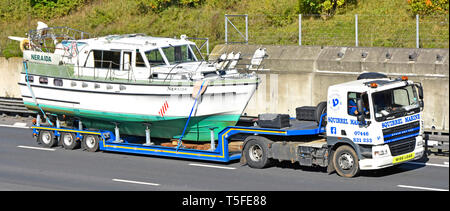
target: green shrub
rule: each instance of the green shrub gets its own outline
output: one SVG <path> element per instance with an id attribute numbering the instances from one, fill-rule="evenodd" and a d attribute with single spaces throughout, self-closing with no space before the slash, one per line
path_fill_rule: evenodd
<path id="1" fill-rule="evenodd" d="M 349 4 L 357 4 L 358 0 L 299 0 L 298 3 L 298 13 L 305 14 L 312 14 L 331 15 L 331 16 L 336 13 L 337 9 L 342 8 Z"/>
<path id="2" fill-rule="evenodd" d="M 59 17 L 66 15 L 73 10 L 87 2 L 89 0 L 29 0 L 29 3 L 32 9 L 33 15 L 34 15 L 41 18 L 48 19 Z"/>
<path id="3" fill-rule="evenodd" d="M 413 15 L 419 14 L 420 15 L 429 15 L 444 14 L 448 14 L 449 8 L 449 4 L 448 0 L 409 0 L 407 1 L 410 6 L 410 10 Z"/>
<path id="4" fill-rule="evenodd" d="M 171 6 L 177 5 L 182 6 L 192 7 L 196 7 L 202 4 L 205 0 L 138 0 L 138 9 L 142 14 L 146 14 L 149 10 L 151 10 L 157 13 L 161 12 L 165 10 Z"/>

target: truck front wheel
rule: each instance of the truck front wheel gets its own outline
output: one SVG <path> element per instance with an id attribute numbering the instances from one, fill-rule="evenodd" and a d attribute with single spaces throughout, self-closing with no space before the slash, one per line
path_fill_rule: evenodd
<path id="1" fill-rule="evenodd" d="M 267 167 L 270 163 L 271 161 L 269 157 L 268 156 L 268 148 L 266 143 L 262 140 L 260 140 L 264 137 L 249 137 L 244 149 L 244 153 L 247 163 L 251 168 L 255 168 L 259 169 Z"/>
<path id="2" fill-rule="evenodd" d="M 343 145 L 343 146 L 338 147 L 334 154 L 333 159 L 333 164 L 335 168 L 337 173 L 341 176 L 349 178 L 352 177 L 356 176 L 359 172 L 360 171 L 359 166 L 359 162 L 358 157 L 354 149 L 351 147 L 347 145 Z"/>

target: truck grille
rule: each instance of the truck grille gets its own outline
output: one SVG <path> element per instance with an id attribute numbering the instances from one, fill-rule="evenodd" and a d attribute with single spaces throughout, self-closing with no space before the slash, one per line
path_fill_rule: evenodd
<path id="1" fill-rule="evenodd" d="M 388 143 L 391 153 L 392 156 L 395 156 L 408 153 L 414 151 L 416 142 L 414 137 L 406 139 Z"/>
<path id="2" fill-rule="evenodd" d="M 402 125 L 396 127 L 388 128 L 383 130 L 384 142 L 387 143 L 393 142 L 408 138 L 414 137 L 418 135 L 420 130 L 420 124 L 419 120 L 414 122 Z"/>

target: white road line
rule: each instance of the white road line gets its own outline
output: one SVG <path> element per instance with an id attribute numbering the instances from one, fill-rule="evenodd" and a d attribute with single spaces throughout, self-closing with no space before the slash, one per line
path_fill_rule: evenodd
<path id="1" fill-rule="evenodd" d="M 151 183 L 146 182 L 134 181 L 130 180 L 116 179 L 112 179 L 113 181 L 120 182 L 128 183 L 137 184 L 147 185 L 154 186 L 158 186 L 161 184 Z"/>
<path id="2" fill-rule="evenodd" d="M 191 163 L 188 165 L 195 166 L 206 167 L 213 168 L 228 169 L 232 170 L 237 168 L 232 167 L 216 166 L 212 165 L 208 165 L 200 164 Z"/>
<path id="3" fill-rule="evenodd" d="M 29 129 L 30 127 L 19 125 L 8 125 L 0 124 L 0 127 L 7 127 L 16 128 L 20 128 Z"/>
<path id="4" fill-rule="evenodd" d="M 16 146 L 20 148 L 31 149 L 39 150 L 48 151 L 55 151 L 55 149 L 47 148 L 36 147 L 26 146 L 18 145 L 20 146 Z"/>
<path id="5" fill-rule="evenodd" d="M 27 123 L 20 122 L 16 122 L 12 125 L 18 127 L 26 127 L 26 125 Z"/>
<path id="6" fill-rule="evenodd" d="M 445 167 L 449 168 L 448 162 L 444 162 L 444 164 L 440 164 L 428 163 L 412 162 L 406 162 L 409 164 L 419 165 L 434 166 L 441 167 Z"/>
<path id="7" fill-rule="evenodd" d="M 448 191 L 450 190 L 442 189 L 433 188 L 423 187 L 414 186 L 400 185 L 396 185 L 399 187 L 403 188 L 418 189 L 423 190 L 438 191 Z"/>

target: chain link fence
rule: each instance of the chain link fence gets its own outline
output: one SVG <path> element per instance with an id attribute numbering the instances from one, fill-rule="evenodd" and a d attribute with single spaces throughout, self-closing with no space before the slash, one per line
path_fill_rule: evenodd
<path id="1" fill-rule="evenodd" d="M 270 16 L 266 15 L 225 15 L 225 23 L 228 18 L 228 24 L 225 24 L 225 43 L 237 43 L 261 44 L 280 45 L 303 45 L 326 46 L 349 46 L 372 47 L 427 48 L 449 48 L 449 16 L 427 16 L 401 17 L 394 15 L 367 15 L 361 14 L 353 15 L 336 15 L 332 16 L 320 15 L 303 15 L 285 17 L 274 15 Z M 245 35 L 246 29 L 248 33 L 247 41 Z"/>

